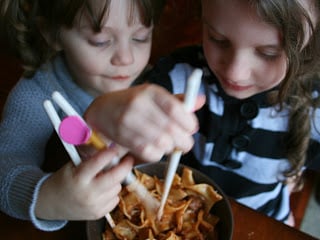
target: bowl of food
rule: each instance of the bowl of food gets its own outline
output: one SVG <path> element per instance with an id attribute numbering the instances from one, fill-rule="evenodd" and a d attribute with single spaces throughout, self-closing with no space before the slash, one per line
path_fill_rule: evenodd
<path id="1" fill-rule="evenodd" d="M 134 191 L 129 191 L 124 187 L 121 193 L 119 206 L 109 214 L 114 220 L 115 224 L 112 229 L 106 218 L 94 221 L 88 221 L 86 225 L 87 236 L 88 240 L 129 239 L 156 239 L 160 240 L 165 239 L 217 239 L 228 240 L 232 239 L 233 225 L 233 216 L 228 198 L 214 181 L 204 174 L 197 170 L 180 164 L 173 182 L 163 215 L 161 219 L 157 219 L 156 213 L 151 213 L 144 209 L 139 209 L 148 203 L 136 204 L 139 202 L 144 202 L 148 197 L 141 199 L 135 197 Z M 162 197 L 161 196 L 167 165 L 164 161 L 159 163 L 143 164 L 136 167 L 135 172 L 139 180 L 156 200 Z"/>

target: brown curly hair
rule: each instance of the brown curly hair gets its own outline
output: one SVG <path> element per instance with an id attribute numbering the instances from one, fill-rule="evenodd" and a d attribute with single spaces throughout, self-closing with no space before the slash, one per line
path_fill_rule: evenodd
<path id="1" fill-rule="evenodd" d="M 275 92 L 271 98 L 274 104 L 278 104 L 280 111 L 285 105 L 290 111 L 288 130 L 286 141 L 286 154 L 291 164 L 291 169 L 285 172 L 285 176 L 294 181 L 298 189 L 302 186 L 301 178 L 302 168 L 305 164 L 307 151 L 309 145 L 312 117 L 312 110 L 319 105 L 319 99 L 312 96 L 312 91 L 315 86 L 319 84 L 318 75 L 320 68 L 320 25 L 319 27 L 320 4 L 318 0 L 311 1 L 313 5 L 313 11 L 318 15 L 314 23 L 305 8 L 301 4 L 301 0 L 249 0 L 253 7 L 256 8 L 258 13 L 263 20 L 279 29 L 283 36 L 283 46 L 286 53 L 288 64 L 288 70 L 285 78 L 281 83 L 280 88 Z M 307 35 L 308 32 L 312 35 Z"/>

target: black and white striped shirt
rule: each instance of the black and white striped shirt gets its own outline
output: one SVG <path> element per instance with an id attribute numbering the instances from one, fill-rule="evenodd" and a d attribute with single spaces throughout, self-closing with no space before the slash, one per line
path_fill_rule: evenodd
<path id="1" fill-rule="evenodd" d="M 204 72 L 201 88 L 201 93 L 206 95 L 206 105 L 197 112 L 200 125 L 200 130 L 194 135 L 195 143 L 192 152 L 184 156 L 182 162 L 198 169 L 212 177 L 225 193 L 239 202 L 252 208 L 264 213 L 281 221 L 286 221 L 290 212 L 289 191 L 287 186 L 283 183 L 284 178 L 283 172 L 289 168 L 289 163 L 285 156 L 285 136 L 288 124 L 288 109 L 284 108 L 281 112 L 277 111 L 277 106 L 271 106 L 267 100 L 267 91 L 245 99 L 240 100 L 226 95 L 213 74 L 209 69 L 200 46 L 195 46 L 182 49 L 165 58 L 160 59 L 148 76 L 148 81 L 159 84 L 163 86 L 174 93 L 184 93 L 186 81 L 194 68 L 201 68 Z M 320 134 L 313 124 L 308 161 L 308 166 L 319 169 L 320 163 Z M 318 129 L 320 129 L 319 112 L 317 110 L 314 123 L 319 122 Z"/>

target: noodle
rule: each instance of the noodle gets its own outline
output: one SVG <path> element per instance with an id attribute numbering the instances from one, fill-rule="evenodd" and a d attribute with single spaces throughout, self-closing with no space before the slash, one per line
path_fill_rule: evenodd
<path id="1" fill-rule="evenodd" d="M 147 215 L 145 208 L 133 192 L 128 191 L 125 187 L 121 192 L 119 205 L 110 213 L 115 223 L 115 227 L 111 228 L 107 223 L 106 229 L 102 236 L 104 240 L 138 240 L 143 239 L 172 240 L 181 239 L 185 240 L 206 239 L 212 239 L 216 236 L 215 227 L 219 220 L 218 217 L 210 213 L 210 210 L 214 204 L 222 199 L 222 196 L 216 192 L 212 186 L 207 184 L 196 184 L 192 175 L 192 170 L 183 167 L 181 178 L 178 174 L 175 175 L 161 221 L 158 221 L 156 215 Z M 136 175 L 139 181 L 146 187 L 153 197 L 160 200 L 163 189 L 163 180 L 158 179 L 156 176 L 152 177 L 135 169 Z"/>

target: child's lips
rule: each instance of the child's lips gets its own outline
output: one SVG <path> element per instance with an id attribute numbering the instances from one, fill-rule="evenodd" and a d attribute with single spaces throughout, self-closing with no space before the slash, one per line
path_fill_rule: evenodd
<path id="1" fill-rule="evenodd" d="M 115 80 L 124 81 L 129 79 L 131 77 L 127 75 L 119 75 L 111 77 L 111 79 Z"/>
<path id="2" fill-rule="evenodd" d="M 225 86 L 230 89 L 237 91 L 242 91 L 247 90 L 251 88 L 251 85 L 247 85 L 245 86 L 241 85 L 237 85 L 237 84 L 231 82 L 224 79 L 222 80 Z"/>

